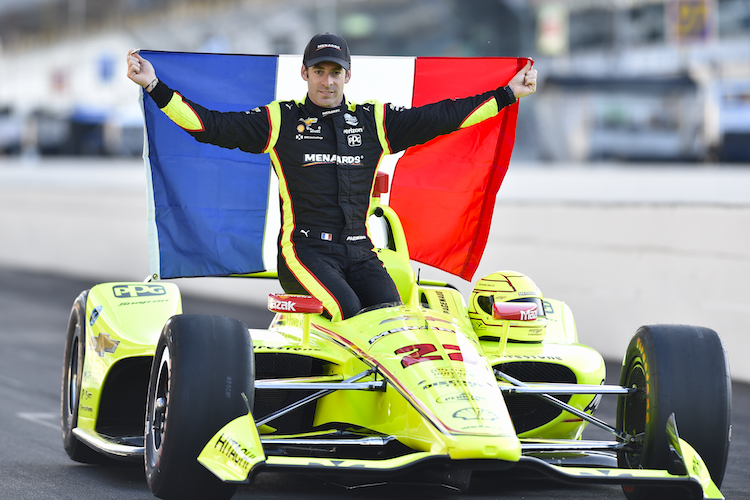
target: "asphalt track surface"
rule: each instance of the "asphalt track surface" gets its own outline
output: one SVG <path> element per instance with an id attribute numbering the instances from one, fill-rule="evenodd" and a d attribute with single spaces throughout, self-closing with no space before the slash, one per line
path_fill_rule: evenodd
<path id="1" fill-rule="evenodd" d="M 59 424 L 59 400 L 65 331 L 71 305 L 78 293 L 97 283 L 86 279 L 38 274 L 0 267 L 0 424 L 0 499 L 79 499 L 84 498 L 129 500 L 153 498 L 146 485 L 142 464 L 120 464 L 104 466 L 85 466 L 69 460 L 62 446 Z M 391 485 L 350 490 L 303 475 L 288 475 L 266 473 L 258 476 L 254 485 L 240 488 L 234 499 L 394 499 L 417 498 L 474 499 L 624 499 L 619 487 L 595 485 L 580 487 L 569 486 L 536 478 L 474 478 L 467 493 L 458 493 L 435 486 Z M 750 384 L 733 384 L 733 433 L 728 466 L 722 490 L 727 499 L 745 499 L 750 497 Z M 218 314 L 238 318 L 252 327 L 265 327 L 271 316 L 266 310 L 225 302 L 214 302 L 187 296 L 183 298 L 185 312 Z M 614 422 L 614 398 L 605 398 L 596 416 Z M 586 438 L 609 439 L 606 434 L 587 430 Z M 609 371 L 609 379 L 617 379 L 617 366 L 612 364 Z"/>

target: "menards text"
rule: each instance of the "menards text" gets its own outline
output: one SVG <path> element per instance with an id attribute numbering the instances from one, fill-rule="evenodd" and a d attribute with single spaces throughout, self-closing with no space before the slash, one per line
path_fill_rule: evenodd
<path id="1" fill-rule="evenodd" d="M 361 164 L 363 157 L 359 155 L 355 156 L 331 154 L 324 154 L 320 153 L 318 154 L 305 154 L 304 159 L 304 163 L 327 163 L 350 164 Z"/>

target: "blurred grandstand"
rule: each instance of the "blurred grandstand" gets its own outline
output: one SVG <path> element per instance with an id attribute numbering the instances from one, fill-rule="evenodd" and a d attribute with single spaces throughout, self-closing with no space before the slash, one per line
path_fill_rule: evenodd
<path id="1" fill-rule="evenodd" d="M 733 0 L 339 0 L 0 0 L 0 154 L 138 156 L 142 150 L 142 120 L 137 102 L 139 89 L 124 77 L 124 53 L 132 47 L 166 50 L 264 54 L 299 53 L 314 32 L 332 31 L 344 34 L 355 54 L 442 56 L 534 56 L 540 71 L 540 92 L 522 106 L 515 157 L 546 160 L 583 161 L 606 159 L 684 161 L 750 161 L 750 0 Z"/>

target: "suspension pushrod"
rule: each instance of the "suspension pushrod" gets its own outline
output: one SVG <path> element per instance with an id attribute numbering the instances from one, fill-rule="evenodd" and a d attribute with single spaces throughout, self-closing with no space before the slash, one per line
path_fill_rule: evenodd
<path id="1" fill-rule="evenodd" d="M 285 407 L 274 412 L 260 420 L 256 421 L 256 427 L 259 427 L 269 422 L 306 404 L 321 398 L 336 391 L 337 389 L 324 389 L 326 390 L 321 390 Z M 369 369 L 341 382 L 343 384 L 354 382 L 372 374 L 377 372 L 373 369 Z"/>

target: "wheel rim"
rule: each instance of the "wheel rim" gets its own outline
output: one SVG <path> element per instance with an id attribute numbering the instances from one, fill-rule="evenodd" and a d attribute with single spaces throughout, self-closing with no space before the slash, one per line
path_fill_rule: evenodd
<path id="1" fill-rule="evenodd" d="M 67 410 L 68 422 L 74 414 L 78 403 L 78 397 L 80 390 L 78 377 L 79 359 L 79 337 L 80 327 L 77 322 L 74 330 L 67 375 L 68 385 L 67 383 L 68 399 Z"/>
<path id="2" fill-rule="evenodd" d="M 648 397 L 646 383 L 646 374 L 642 363 L 640 359 L 635 359 L 629 371 L 627 380 L 625 386 L 632 388 L 636 388 L 637 392 L 628 397 L 625 401 L 623 409 L 622 426 L 623 431 L 632 436 L 636 437 L 638 451 L 629 452 L 622 454 L 628 468 L 639 468 L 642 464 L 642 454 L 643 440 L 648 422 L 649 417 L 648 412 Z"/>
<path id="3" fill-rule="evenodd" d="M 149 412 L 149 421 L 147 431 L 152 438 L 148 440 L 150 447 L 150 457 L 152 466 L 156 466 L 160 453 L 166 430 L 166 422 L 169 384 L 169 373 L 170 357 L 168 348 L 165 346 L 159 365 L 159 369 L 152 401 L 152 405 Z"/>

